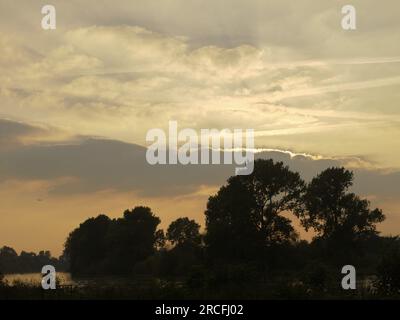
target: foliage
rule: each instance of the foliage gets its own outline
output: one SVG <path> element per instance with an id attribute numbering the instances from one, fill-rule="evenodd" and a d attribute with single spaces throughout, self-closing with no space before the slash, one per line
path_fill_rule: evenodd
<path id="1" fill-rule="evenodd" d="M 91 218 L 82 223 L 78 228 L 71 232 L 66 242 L 64 254 L 68 258 L 71 273 L 76 274 L 126 274 L 131 272 L 135 264 L 146 259 L 154 253 L 156 247 L 160 242 L 160 233 L 157 233 L 157 227 L 161 220 L 153 214 L 150 208 L 144 207 L 137 207 L 132 210 L 126 210 L 121 218 L 112 220 L 103 214 L 95 218 Z"/>
<path id="2" fill-rule="evenodd" d="M 343 168 L 328 168 L 313 179 L 307 186 L 306 191 L 302 198 L 302 205 L 296 208 L 295 211 L 305 229 L 313 228 L 319 236 L 326 239 L 330 238 L 336 241 L 352 241 L 361 238 L 377 234 L 376 227 L 376 223 L 382 222 L 385 218 L 381 210 L 377 209 L 371 210 L 369 201 L 361 199 L 353 193 L 346 192 L 353 183 L 353 173 Z"/>
<path id="3" fill-rule="evenodd" d="M 0 249 L 0 274 L 17 273 L 25 273 L 40 272 L 42 267 L 45 265 L 51 265 L 55 266 L 59 270 L 65 270 L 66 266 L 62 259 L 57 259 L 51 256 L 50 251 L 41 251 L 38 253 L 22 251 L 18 256 L 17 252 L 14 249 L 10 247 L 5 246 Z"/>
<path id="4" fill-rule="evenodd" d="M 185 217 L 186 218 L 180 218 L 172 222 L 168 228 L 167 233 L 167 238 L 172 244 L 177 246 L 190 245 L 200 245 L 201 239 L 200 232 L 199 234 L 200 226 L 196 222 Z"/>
<path id="5" fill-rule="evenodd" d="M 229 179 L 227 185 L 222 187 L 216 195 L 209 198 L 206 213 L 206 228 L 207 232 L 205 238 L 208 251 L 212 258 L 235 260 L 263 258 L 267 248 L 271 246 L 295 241 L 298 236 L 291 224 L 291 220 L 281 215 L 284 211 L 292 211 L 298 205 L 298 201 L 305 185 L 298 173 L 292 172 L 280 162 L 275 163 L 271 160 L 257 160 L 252 174 L 248 176 L 236 176 Z"/>

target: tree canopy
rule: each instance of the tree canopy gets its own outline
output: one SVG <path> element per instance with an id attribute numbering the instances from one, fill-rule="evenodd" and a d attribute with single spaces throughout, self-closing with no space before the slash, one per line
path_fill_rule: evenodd
<path id="1" fill-rule="evenodd" d="M 183 218 L 179 218 L 171 223 L 168 228 L 167 233 L 167 238 L 172 244 L 176 246 L 191 245 L 199 245 L 201 241 L 201 236 L 199 231 L 201 226 L 194 220 L 185 217 Z"/>
<path id="2" fill-rule="evenodd" d="M 236 259 L 259 257 L 265 247 L 295 241 L 298 235 L 291 224 L 291 220 L 281 214 L 293 210 L 297 205 L 304 188 L 304 184 L 299 174 L 291 171 L 281 162 L 275 163 L 271 160 L 256 160 L 253 174 L 246 176 L 236 176 L 229 179 L 228 184 L 222 187 L 215 196 L 210 197 L 207 205 L 206 216 L 206 243 L 211 255 L 218 256 L 224 256 Z"/>
<path id="3" fill-rule="evenodd" d="M 161 220 L 153 214 L 150 208 L 146 207 L 135 207 L 134 209 L 125 211 L 122 218 L 112 220 L 104 215 L 88 219 L 76 229 L 70 233 L 65 245 L 65 254 L 69 260 L 71 272 L 79 274 L 125 273 L 129 273 L 137 262 L 144 260 L 154 252 L 158 239 L 157 227 Z"/>
<path id="4" fill-rule="evenodd" d="M 353 193 L 347 192 L 353 183 L 353 173 L 343 168 L 328 168 L 315 177 L 307 186 L 306 191 L 301 198 L 301 206 L 298 206 L 295 211 L 305 229 L 313 228 L 316 232 L 318 236 L 325 239 L 330 238 L 353 240 L 358 238 L 377 234 L 376 228 L 376 224 L 383 221 L 385 217 L 380 209 L 375 209 L 371 210 L 369 201 L 361 198 Z"/>

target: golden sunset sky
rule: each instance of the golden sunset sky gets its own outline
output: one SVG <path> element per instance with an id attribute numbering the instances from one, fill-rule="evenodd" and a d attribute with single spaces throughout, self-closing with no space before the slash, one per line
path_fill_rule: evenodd
<path id="1" fill-rule="evenodd" d="M 112 217 L 121 216 L 123 209 L 146 204 L 163 220 L 163 229 L 176 217 L 188 216 L 204 224 L 203 214 L 208 196 L 215 192 L 233 172 L 223 166 L 149 168 L 145 163 L 146 132 L 153 128 L 167 129 L 169 120 L 177 120 L 180 128 L 255 129 L 256 147 L 264 151 L 259 156 L 282 160 L 307 179 L 329 166 L 343 165 L 355 171 L 354 191 L 371 200 L 372 205 L 382 207 L 388 219 L 379 227 L 384 234 L 400 234 L 400 4 L 398 0 L 353 0 L 349 1 L 285 0 L 177 0 L 51 1 L 57 12 L 57 30 L 42 30 L 41 25 L 43 1 L 0 0 L 0 245 L 13 246 L 17 251 L 49 249 L 58 256 L 69 232 L 87 218 L 104 212 Z M 347 32 L 341 28 L 341 7 L 346 4 L 353 4 L 357 11 L 357 30 Z"/>

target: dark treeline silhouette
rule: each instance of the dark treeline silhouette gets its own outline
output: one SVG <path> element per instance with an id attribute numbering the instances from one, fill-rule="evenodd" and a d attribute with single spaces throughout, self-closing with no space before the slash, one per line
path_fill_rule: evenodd
<path id="1" fill-rule="evenodd" d="M 112 219 L 105 215 L 88 219 L 70 233 L 66 241 L 63 255 L 73 276 L 95 276 L 111 275 L 132 278 L 145 277 L 156 281 L 144 286 L 149 294 L 137 291 L 125 290 L 128 297 L 171 298 L 189 297 L 194 298 L 275 298 L 340 297 L 351 295 L 382 297 L 400 295 L 400 240 L 396 237 L 381 237 L 375 226 L 386 218 L 380 209 L 370 209 L 370 203 L 350 191 L 353 181 L 353 173 L 343 168 L 328 168 L 308 182 L 303 181 L 300 175 L 280 162 L 275 163 L 271 160 L 256 160 L 253 174 L 246 176 L 234 176 L 214 195 L 209 198 L 205 214 L 205 231 L 201 234 L 200 226 L 196 221 L 183 217 L 172 222 L 165 232 L 158 228 L 161 220 L 147 207 L 138 207 L 124 212 L 122 218 Z M 344 265 L 355 265 L 358 279 L 372 284 L 366 292 L 341 290 L 341 270 Z M 303 241 L 292 224 L 296 219 L 304 230 L 313 230 L 315 236 L 311 242 Z"/>
<path id="2" fill-rule="evenodd" d="M 380 237 L 375 226 L 386 218 L 380 209 L 370 209 L 370 203 L 349 191 L 353 183 L 353 173 L 343 168 L 328 168 L 306 184 L 298 173 L 293 172 L 281 162 L 275 163 L 271 160 L 257 160 L 252 175 L 231 177 L 216 195 L 210 197 L 205 211 L 206 225 L 204 234 L 200 234 L 200 226 L 193 220 L 183 217 L 172 222 L 165 233 L 159 229 L 160 220 L 148 207 L 139 207 L 125 211 L 122 218 L 112 219 L 104 215 L 88 219 L 70 234 L 65 244 L 64 254 L 68 261 L 72 275 L 143 275 L 183 282 L 187 288 L 207 292 L 247 292 L 246 288 L 259 296 L 264 296 L 256 289 L 264 285 L 278 284 L 275 290 L 293 290 L 295 283 L 306 293 L 320 293 L 333 286 L 339 288 L 342 266 L 350 264 L 356 266 L 358 278 L 369 277 L 374 281 L 374 289 L 393 293 L 400 289 L 400 247 L 397 237 Z M 298 233 L 293 226 L 291 217 L 297 219 L 305 230 L 313 230 L 316 235 L 310 243 L 300 239 Z"/>
<path id="3" fill-rule="evenodd" d="M 65 270 L 65 265 L 62 259 L 59 259 L 52 257 L 49 251 L 40 251 L 39 253 L 29 252 L 22 251 L 18 256 L 17 252 L 14 249 L 10 247 L 5 246 L 0 249 L 0 274 L 15 273 L 35 273 L 40 272 L 44 265 L 51 265 L 55 266 L 59 270 Z"/>

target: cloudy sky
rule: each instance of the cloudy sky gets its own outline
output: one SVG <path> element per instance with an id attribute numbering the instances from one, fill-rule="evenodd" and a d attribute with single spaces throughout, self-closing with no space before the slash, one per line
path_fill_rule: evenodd
<path id="1" fill-rule="evenodd" d="M 27 250 L 51 249 L 54 254 L 60 254 L 67 233 L 88 217 L 103 213 L 116 217 L 126 208 L 142 204 L 150 206 L 166 225 L 178 216 L 189 216 L 203 223 L 203 212 L 207 199 L 232 173 L 232 168 L 219 166 L 197 167 L 149 167 L 145 162 L 146 132 L 153 128 L 167 128 L 169 120 L 177 120 L 180 128 L 253 128 L 256 133 L 256 147 L 265 150 L 260 156 L 283 160 L 307 179 L 328 166 L 345 165 L 356 172 L 355 190 L 385 210 L 388 220 L 379 228 L 386 234 L 400 234 L 400 3 L 396 0 L 353 0 L 349 1 L 283 0 L 177 0 L 51 1 L 57 11 L 57 30 L 47 31 L 41 28 L 41 8 L 48 2 L 0 0 L 0 244 Z M 351 2 L 357 10 L 357 31 L 346 31 L 341 28 L 341 7 Z"/>

